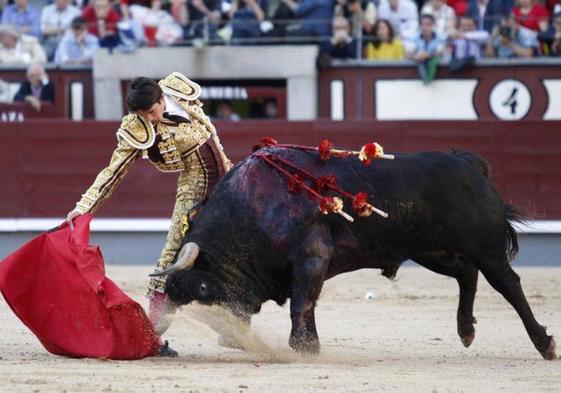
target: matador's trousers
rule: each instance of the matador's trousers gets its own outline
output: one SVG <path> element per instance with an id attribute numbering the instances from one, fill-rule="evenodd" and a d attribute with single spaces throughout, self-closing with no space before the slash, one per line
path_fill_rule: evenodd
<path id="1" fill-rule="evenodd" d="M 185 170 L 180 173 L 178 180 L 175 204 L 166 241 L 154 271 L 159 272 L 171 265 L 181 245 L 185 232 L 189 211 L 195 204 L 206 196 L 224 173 L 224 166 L 212 140 L 209 140 L 195 152 L 184 159 Z M 153 277 L 149 283 L 147 297 L 152 298 L 156 292 L 164 293 L 166 277 Z"/>

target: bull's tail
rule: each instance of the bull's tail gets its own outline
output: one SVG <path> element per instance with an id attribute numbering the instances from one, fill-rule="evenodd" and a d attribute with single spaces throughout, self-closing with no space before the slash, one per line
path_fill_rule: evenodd
<path id="1" fill-rule="evenodd" d="M 504 203 L 504 211 L 506 219 L 506 233 L 507 237 L 506 248 L 506 255 L 509 261 L 512 261 L 518 252 L 519 248 L 517 234 L 512 224 L 513 222 L 524 223 L 526 220 L 524 216 L 520 211 L 510 204 Z"/>
<path id="2" fill-rule="evenodd" d="M 488 178 L 490 174 L 490 166 L 486 160 L 476 154 L 465 151 L 452 149 L 451 154 L 456 157 L 466 162 L 476 168 L 483 175 Z"/>
<path id="3" fill-rule="evenodd" d="M 526 220 L 523 214 L 515 207 L 507 203 L 503 203 L 504 214 L 506 219 L 506 237 L 507 239 L 505 252 L 508 260 L 512 261 L 519 251 L 519 247 L 516 230 L 514 228 L 512 224 L 515 222 L 524 223 Z M 465 151 L 452 149 L 451 154 L 455 157 L 461 159 L 474 167 L 483 175 L 488 178 L 491 170 L 490 166 L 486 160 L 475 154 Z"/>

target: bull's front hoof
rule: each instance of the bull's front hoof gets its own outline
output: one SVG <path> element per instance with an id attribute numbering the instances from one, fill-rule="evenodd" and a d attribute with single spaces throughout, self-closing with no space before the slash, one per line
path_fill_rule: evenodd
<path id="1" fill-rule="evenodd" d="M 471 334 L 463 337 L 460 337 L 462 343 L 465 348 L 467 348 L 471 345 L 475 338 L 475 334 Z"/>
<path id="2" fill-rule="evenodd" d="M 551 339 L 550 343 L 548 347 L 545 351 L 541 353 L 544 359 L 547 360 L 553 360 L 557 359 L 557 357 L 555 349 L 556 345 L 555 341 L 553 337 L 551 337 Z"/>
<path id="3" fill-rule="evenodd" d="M 302 337 L 293 337 L 291 336 L 289 340 L 289 344 L 291 348 L 298 352 L 303 353 L 315 354 L 319 354 L 320 350 L 320 346 L 319 339 L 315 338 L 316 339 L 306 339 Z"/>
<path id="4" fill-rule="evenodd" d="M 457 332 L 464 347 L 468 348 L 471 345 L 475 338 L 475 329 L 473 325 L 477 323 L 477 321 L 474 316 L 467 318 L 458 318 L 458 328 Z"/>

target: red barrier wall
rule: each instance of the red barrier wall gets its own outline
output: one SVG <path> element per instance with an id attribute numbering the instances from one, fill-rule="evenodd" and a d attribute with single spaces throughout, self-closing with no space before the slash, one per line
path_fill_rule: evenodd
<path id="1" fill-rule="evenodd" d="M 339 147 L 355 149 L 370 141 L 378 141 L 389 152 L 412 152 L 424 150 L 448 151 L 452 148 L 465 149 L 478 153 L 491 162 L 492 178 L 505 200 L 515 204 L 534 219 L 561 219 L 561 122 L 524 121 L 520 122 L 483 121 L 477 122 L 372 122 L 360 121 L 336 122 L 322 121 L 310 122 L 254 121 L 250 122 L 217 122 L 216 125 L 228 155 L 236 162 L 245 157 L 262 136 L 271 136 L 284 143 L 315 145 L 327 137 Z M 26 123 L 0 124 L 0 175 L 2 179 L 0 217 L 63 217 L 72 207 L 107 162 L 115 143 L 114 133 L 119 123 L 87 121 L 76 123 L 65 121 L 27 121 Z M 113 196 L 98 212 L 99 217 L 168 217 L 174 200 L 176 174 L 164 174 L 156 170 L 147 162 L 139 159 Z"/>

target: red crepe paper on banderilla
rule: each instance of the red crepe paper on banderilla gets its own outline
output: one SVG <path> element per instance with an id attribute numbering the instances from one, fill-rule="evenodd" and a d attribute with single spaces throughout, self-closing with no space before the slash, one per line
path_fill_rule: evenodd
<path id="1" fill-rule="evenodd" d="M 323 214 L 334 213 L 339 214 L 349 221 L 355 221 L 352 217 L 343 211 L 343 202 L 341 198 L 334 196 L 327 196 L 323 194 L 330 190 L 350 199 L 353 207 L 359 216 L 369 216 L 373 212 L 387 219 L 388 214 L 376 208 L 367 201 L 367 194 L 363 192 L 353 195 L 337 186 L 335 176 L 331 175 L 318 177 L 303 170 L 284 158 L 271 153 L 257 152 L 256 156 L 264 161 L 273 168 L 287 178 L 287 188 L 290 193 L 297 194 L 306 191 L 309 198 L 318 202 L 318 208 Z M 263 137 L 260 145 L 254 146 L 254 152 L 264 147 L 275 146 L 307 151 L 317 151 L 321 161 L 327 161 L 332 157 L 347 158 L 357 156 L 365 166 L 371 165 L 372 159 L 394 159 L 394 155 L 384 154 L 382 147 L 376 143 L 369 143 L 363 146 L 360 151 L 350 151 L 334 149 L 334 145 L 328 140 L 323 140 L 317 148 L 306 146 L 286 144 L 279 144 L 275 139 L 268 137 Z M 307 181 L 312 182 L 313 186 L 308 185 Z"/>

